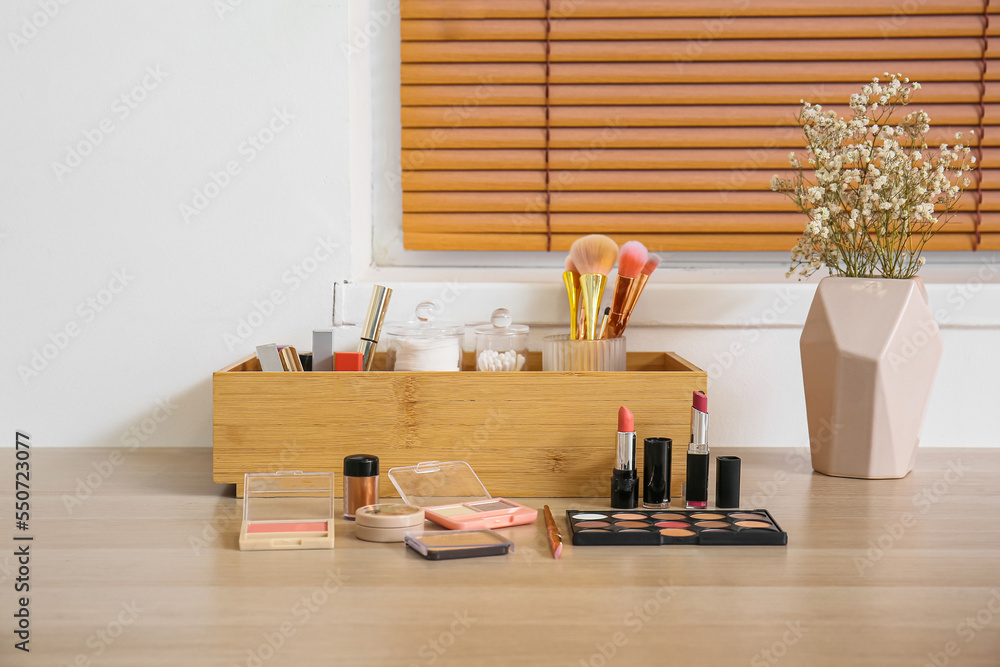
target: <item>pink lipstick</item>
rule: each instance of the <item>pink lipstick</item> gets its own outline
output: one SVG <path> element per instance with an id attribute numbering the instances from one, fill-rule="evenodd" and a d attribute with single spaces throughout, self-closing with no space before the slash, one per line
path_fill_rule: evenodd
<path id="1" fill-rule="evenodd" d="M 636 438 L 633 415 L 625 406 L 621 406 L 618 415 L 618 425 L 616 459 L 615 467 L 612 472 L 610 501 L 611 507 L 617 509 L 635 509 L 638 505 L 638 483 L 636 467 Z"/>
<path id="2" fill-rule="evenodd" d="M 691 509 L 707 509 L 709 459 L 710 455 L 708 441 L 708 418 L 707 397 L 704 392 L 697 391 L 693 393 L 692 418 L 692 434 L 687 456 L 686 491 L 686 508 Z"/>

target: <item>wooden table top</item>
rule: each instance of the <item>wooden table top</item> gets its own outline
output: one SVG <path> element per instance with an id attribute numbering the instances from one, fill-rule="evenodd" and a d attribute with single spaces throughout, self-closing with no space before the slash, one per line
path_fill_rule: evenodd
<path id="1" fill-rule="evenodd" d="M 240 552 L 237 543 L 242 508 L 231 487 L 212 484 L 209 449 L 31 449 L 30 529 L 14 530 L 14 452 L 9 453 L 0 498 L 6 518 L 6 543 L 0 551 L 0 665 L 214 666 L 333 665 L 629 665 L 934 665 L 1000 665 L 1000 449 L 928 449 L 919 451 L 917 470 L 903 480 L 875 481 L 829 478 L 812 472 L 804 449 L 718 449 L 743 458 L 743 507 L 767 507 L 789 536 L 788 547 L 572 547 L 565 522 L 566 508 L 607 508 L 607 499 L 524 499 L 533 508 L 549 503 L 567 543 L 559 561 L 549 555 L 541 512 L 535 524 L 502 530 L 517 546 L 508 556 L 437 562 L 425 561 L 401 545 L 357 541 L 352 523 L 337 519 L 334 551 Z M 30 654 L 14 649 L 19 595 L 30 598 Z M 29 543 L 30 592 L 15 593 L 19 565 L 14 550 Z"/>

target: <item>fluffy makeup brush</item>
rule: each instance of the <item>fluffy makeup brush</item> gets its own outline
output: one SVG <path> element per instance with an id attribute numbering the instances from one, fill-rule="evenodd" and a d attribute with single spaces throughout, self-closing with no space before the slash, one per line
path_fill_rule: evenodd
<path id="1" fill-rule="evenodd" d="M 618 259 L 618 275 L 616 279 L 610 314 L 601 336 L 605 338 L 621 336 L 627 316 L 626 309 L 628 297 L 648 259 L 648 252 L 644 245 L 637 241 L 629 241 L 621 247 Z"/>
<path id="2" fill-rule="evenodd" d="M 571 258 L 567 257 L 565 261 L 565 270 L 563 274 L 563 280 L 567 290 L 570 309 L 570 339 L 574 340 L 578 338 L 579 300 L 581 287 L 580 278 L 580 274 L 577 270 Z"/>
<path id="3" fill-rule="evenodd" d="M 622 332 L 627 326 L 635 306 L 639 298 L 651 275 L 662 261 L 658 255 L 650 254 L 635 283 L 626 305 L 626 314 L 625 319 L 622 325 Z"/>
<path id="4" fill-rule="evenodd" d="M 607 279 L 607 275 L 613 267 L 618 255 L 618 246 L 613 240 L 604 235 L 592 234 L 576 240 L 572 245 L 570 251 L 570 258 L 581 275 L 581 302 L 584 315 L 585 337 L 590 340 L 597 339 L 597 327 L 600 305 Z"/>

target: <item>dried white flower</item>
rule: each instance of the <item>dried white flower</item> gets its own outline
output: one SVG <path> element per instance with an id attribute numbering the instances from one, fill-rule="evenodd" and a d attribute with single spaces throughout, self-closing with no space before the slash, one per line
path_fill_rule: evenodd
<path id="1" fill-rule="evenodd" d="M 941 144 L 936 152 L 928 149 L 924 136 L 930 130 L 930 117 L 922 110 L 910 113 L 893 125 L 893 112 L 909 103 L 912 92 L 921 87 L 900 74 L 884 74 L 884 82 L 876 78 L 849 97 L 853 117 L 840 119 L 835 112 L 823 112 L 822 106 L 803 102 L 799 122 L 807 141 L 806 163 L 813 168 L 811 182 L 801 171 L 791 180 L 772 177 L 771 188 L 789 196 L 808 217 L 803 234 L 792 251 L 793 264 L 787 275 L 807 276 L 825 265 L 832 273 L 853 276 L 911 277 L 925 263 L 921 253 L 925 243 L 948 220 L 969 180 L 962 176 L 976 164 L 968 146 Z M 794 168 L 802 169 L 802 161 L 792 152 L 788 158 Z"/>

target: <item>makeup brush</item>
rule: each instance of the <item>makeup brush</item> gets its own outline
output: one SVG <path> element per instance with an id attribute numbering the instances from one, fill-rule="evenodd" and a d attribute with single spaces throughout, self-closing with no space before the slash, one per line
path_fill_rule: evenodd
<path id="1" fill-rule="evenodd" d="M 618 255 L 618 245 L 606 235 L 593 234 L 577 239 L 571 246 L 570 257 L 581 276 L 581 303 L 584 315 L 585 339 L 592 340 L 597 339 L 597 328 L 600 305 L 607 280 L 607 275 L 613 267 Z"/>
<path id="2" fill-rule="evenodd" d="M 544 505 L 544 517 L 550 549 L 555 560 L 560 557 L 562 549 L 562 539 L 557 525 L 555 522 L 550 509 L 548 505 Z"/>
<path id="3" fill-rule="evenodd" d="M 602 331 L 602 338 L 611 338 L 620 336 L 624 328 L 627 315 L 625 310 L 629 296 L 648 258 L 648 252 L 644 245 L 637 241 L 628 241 L 621 247 L 618 258 L 618 273 L 615 283 L 615 287 L 610 314 L 607 321 L 607 326 Z"/>
<path id="4" fill-rule="evenodd" d="M 563 280 L 566 287 L 569 301 L 570 311 L 570 339 L 573 340 L 577 339 L 577 335 L 579 315 L 580 278 L 580 274 L 577 270 L 571 258 L 567 257 L 565 261 L 565 270 L 563 274 Z"/>
<path id="5" fill-rule="evenodd" d="M 608 323 L 608 319 L 611 311 L 611 307 L 609 306 L 604 309 L 601 327 L 600 329 L 599 338 L 606 338 L 605 333 L 607 329 Z"/>
<path id="6" fill-rule="evenodd" d="M 635 283 L 626 306 L 626 314 L 625 319 L 622 325 L 622 332 L 627 326 L 635 306 L 651 275 L 656 269 L 662 260 L 658 255 L 650 254 Z"/>

